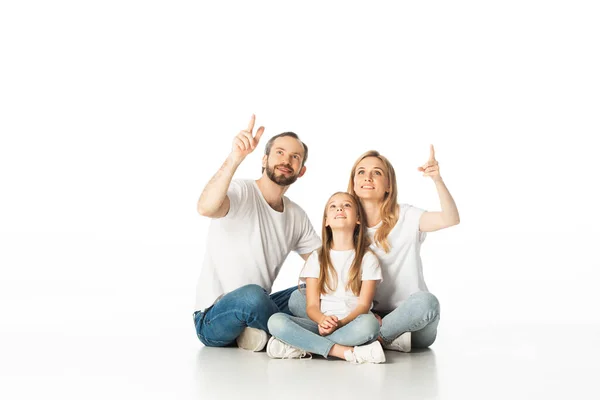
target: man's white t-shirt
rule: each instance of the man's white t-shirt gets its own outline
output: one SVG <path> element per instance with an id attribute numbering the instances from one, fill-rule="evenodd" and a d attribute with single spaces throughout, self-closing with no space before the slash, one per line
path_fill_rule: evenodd
<path id="1" fill-rule="evenodd" d="M 225 217 L 211 220 L 207 236 L 207 245 L 201 273 L 198 281 L 195 310 L 204 310 L 212 305 L 223 295 L 248 284 L 257 284 L 270 293 L 274 281 L 288 254 L 292 251 L 302 254 L 308 254 L 321 246 L 321 241 L 315 232 L 307 215 L 299 206 L 284 196 L 283 199 L 284 209 L 282 213 L 272 209 L 264 198 L 254 180 L 232 180 L 227 193 L 230 201 L 230 209 Z"/>
<path id="2" fill-rule="evenodd" d="M 359 297 L 346 287 L 349 272 L 355 256 L 355 250 L 350 250 L 340 251 L 334 250 L 330 250 L 330 255 L 332 264 L 337 274 L 337 285 L 336 289 L 333 293 L 321 294 L 320 298 L 321 302 L 321 312 L 327 316 L 334 315 L 341 319 L 345 318 L 358 304 Z M 361 268 L 361 280 L 373 280 L 382 281 L 382 276 L 381 269 L 376 256 L 370 252 L 366 252 L 363 258 Z M 320 267 L 317 250 L 311 254 L 300 274 L 300 280 L 305 283 L 307 278 L 319 278 L 320 274 Z"/>
<path id="3" fill-rule="evenodd" d="M 425 210 L 406 204 L 401 204 L 399 219 L 388 236 L 391 251 L 387 253 L 381 248 L 376 246 L 374 242 L 374 236 L 381 223 L 366 230 L 372 242 L 371 247 L 379 259 L 383 275 L 383 281 L 378 287 L 374 299 L 374 310 L 383 311 L 391 311 L 398 307 L 401 302 L 405 300 L 412 294 L 419 291 L 428 291 L 424 280 L 420 250 L 421 245 L 427 234 L 419 231 L 420 218 Z"/>

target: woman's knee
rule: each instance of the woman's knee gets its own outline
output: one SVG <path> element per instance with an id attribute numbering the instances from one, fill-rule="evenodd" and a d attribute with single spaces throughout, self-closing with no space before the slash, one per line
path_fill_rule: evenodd
<path id="1" fill-rule="evenodd" d="M 376 318 L 371 312 L 367 314 L 363 314 L 356 318 L 355 321 L 356 324 L 355 329 L 360 332 L 367 336 L 369 340 L 373 339 L 379 336 L 380 328 L 379 322 Z"/>
<path id="2" fill-rule="evenodd" d="M 410 302 L 417 303 L 421 309 L 425 312 L 432 312 L 439 315 L 440 309 L 440 305 L 439 301 L 437 297 L 429 292 L 421 292 L 417 292 L 412 294 L 408 299 Z"/>

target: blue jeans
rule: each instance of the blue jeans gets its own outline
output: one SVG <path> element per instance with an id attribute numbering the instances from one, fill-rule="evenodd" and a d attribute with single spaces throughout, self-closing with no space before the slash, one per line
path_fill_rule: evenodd
<path id="1" fill-rule="evenodd" d="M 440 304 L 436 297 L 432 294 L 428 292 L 416 292 L 403 302 L 393 311 L 372 311 L 382 316 L 382 325 L 380 331 L 380 335 L 385 342 L 389 343 L 405 332 L 411 332 L 411 346 L 415 348 L 427 348 L 433 344 L 437 335 L 437 328 L 440 317 Z M 292 292 L 289 302 L 289 308 L 293 315 L 306 318 L 306 305 L 305 288 Z"/>
<path id="2" fill-rule="evenodd" d="M 296 317 L 281 313 L 276 313 L 269 319 L 268 324 L 270 332 L 273 336 L 286 343 L 311 353 L 319 354 L 326 358 L 334 344 L 338 344 L 348 346 L 356 346 L 375 340 L 379 334 L 379 323 L 373 314 L 363 314 L 358 316 L 348 324 L 340 328 L 327 336 L 321 336 L 318 332 L 318 324 L 308 318 Z"/>
<path id="3" fill-rule="evenodd" d="M 239 288 L 225 295 L 212 306 L 203 311 L 196 311 L 193 315 L 198 338 L 205 346 L 220 347 L 231 345 L 246 327 L 258 328 L 268 332 L 268 319 L 277 312 L 291 314 L 288 304 L 291 293 L 297 290 L 297 286 L 269 295 L 261 286 L 251 284 Z"/>

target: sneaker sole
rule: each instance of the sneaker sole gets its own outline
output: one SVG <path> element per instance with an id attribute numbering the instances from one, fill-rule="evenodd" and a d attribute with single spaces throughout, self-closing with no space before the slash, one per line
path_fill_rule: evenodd
<path id="1" fill-rule="evenodd" d="M 266 332 L 260 330 L 255 328 L 246 328 L 240 335 L 236 340 L 238 347 L 249 351 L 258 352 L 264 349 L 267 343 L 268 337 Z M 258 344 L 256 339 L 259 334 L 261 336 Z M 258 332 L 254 332 L 254 330 Z"/>

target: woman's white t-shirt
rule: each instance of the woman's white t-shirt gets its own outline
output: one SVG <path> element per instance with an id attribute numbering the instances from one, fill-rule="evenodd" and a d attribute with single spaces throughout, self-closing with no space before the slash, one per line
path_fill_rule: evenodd
<path id="1" fill-rule="evenodd" d="M 332 264 L 337 274 L 337 286 L 334 292 L 326 294 L 321 294 L 320 298 L 321 302 L 321 312 L 326 315 L 334 315 L 340 319 L 345 318 L 358 304 L 359 297 L 355 295 L 352 291 L 346 288 L 349 272 L 355 256 L 355 250 L 346 250 L 342 251 L 330 250 L 330 255 Z M 361 268 L 361 280 L 375 280 L 380 282 L 382 279 L 382 274 L 378 259 L 375 255 L 370 252 L 366 252 L 363 258 Z M 318 256 L 318 251 L 314 251 L 307 260 L 300 274 L 300 280 L 305 283 L 307 278 L 319 278 L 320 274 L 320 266 Z"/>
<path id="2" fill-rule="evenodd" d="M 374 299 L 374 310 L 381 311 L 391 311 L 395 309 L 412 294 L 419 291 L 428 291 L 424 280 L 420 250 L 421 245 L 427 235 L 419 230 L 421 216 L 425 210 L 406 204 L 400 204 L 400 212 L 399 219 L 387 237 L 391 248 L 389 254 L 374 244 L 374 236 L 381 223 L 366 230 L 372 242 L 370 249 L 378 256 L 384 280 L 378 286 Z"/>

